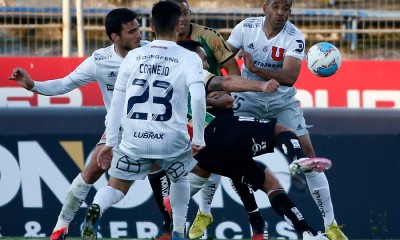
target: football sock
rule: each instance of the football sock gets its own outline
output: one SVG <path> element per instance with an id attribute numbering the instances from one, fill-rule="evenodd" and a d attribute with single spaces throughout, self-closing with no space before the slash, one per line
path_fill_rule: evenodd
<path id="1" fill-rule="evenodd" d="M 151 187 L 153 191 L 153 196 L 162 215 L 163 215 L 164 221 L 164 226 L 170 225 L 171 224 L 171 220 L 169 214 L 165 209 L 165 208 L 163 204 L 163 200 L 168 194 L 169 196 L 170 181 L 168 177 L 167 176 L 165 171 L 161 169 L 161 170 L 150 173 L 149 173 L 148 177 Z"/>
<path id="2" fill-rule="evenodd" d="M 265 222 L 262 216 L 261 215 L 260 211 L 258 209 L 253 212 L 248 212 L 249 222 L 251 226 L 253 232 L 259 234 L 264 232 Z"/>
<path id="3" fill-rule="evenodd" d="M 199 206 L 200 211 L 201 211 L 205 214 L 211 214 L 211 206 L 214 195 L 221 182 L 221 176 L 216 174 L 211 174 L 207 181 L 203 186 L 200 193 L 201 194 Z"/>
<path id="4" fill-rule="evenodd" d="M 293 132 L 289 131 L 285 131 L 280 133 L 279 133 L 276 140 L 276 146 L 289 160 L 291 162 L 298 159 L 306 157 L 304 154 L 302 149 L 300 145 L 300 142 L 298 138 Z"/>
<path id="5" fill-rule="evenodd" d="M 287 195 L 285 190 L 283 188 L 279 188 L 268 192 L 268 197 L 270 201 L 272 207 L 278 215 L 279 215 L 297 231 L 302 234 L 305 231 L 310 231 L 314 236 L 318 233 L 308 225 L 301 213 Z"/>
<path id="6" fill-rule="evenodd" d="M 80 172 L 71 184 L 69 188 L 65 199 L 55 227 L 53 232 L 63 227 L 68 227 L 70 222 L 72 221 L 76 213 L 86 197 L 92 186 L 92 184 L 87 184 L 82 178 Z"/>
<path id="7" fill-rule="evenodd" d="M 313 172 L 304 173 L 305 175 L 309 190 L 321 213 L 324 221 L 325 228 L 334 222 L 334 215 L 333 206 L 330 193 L 329 184 L 325 174 L 322 172 L 317 172 L 311 171 Z"/>
<path id="8" fill-rule="evenodd" d="M 200 191 L 203 186 L 207 181 L 209 179 L 202 177 L 190 172 L 188 175 L 189 175 L 190 191 L 190 196 L 196 195 L 195 194 L 199 191 Z"/>
<path id="9" fill-rule="evenodd" d="M 190 188 L 188 175 L 178 178 L 176 182 L 171 182 L 170 191 L 170 202 L 172 209 L 173 213 L 172 218 L 173 216 L 173 231 L 176 231 L 180 233 L 184 232 L 187 216 L 188 205 L 190 200 Z"/>
<path id="10" fill-rule="evenodd" d="M 258 206 L 255 199 L 253 190 L 249 187 L 249 185 L 240 181 L 236 180 L 230 179 L 232 186 L 239 196 L 245 208 L 248 213 L 258 210 Z"/>
<path id="11" fill-rule="evenodd" d="M 106 187 L 101 188 L 96 194 L 93 200 L 93 204 L 98 204 L 100 208 L 100 216 L 110 207 L 115 204 L 122 200 L 125 196 L 123 192 L 110 186 L 106 186 Z"/>
<path id="12" fill-rule="evenodd" d="M 259 210 L 254 196 L 254 192 L 253 191 L 249 185 L 239 181 L 230 179 L 233 187 L 240 197 L 243 204 L 248 214 L 250 224 L 253 231 L 253 232 L 258 233 L 263 233 L 265 225 L 265 222 Z"/>

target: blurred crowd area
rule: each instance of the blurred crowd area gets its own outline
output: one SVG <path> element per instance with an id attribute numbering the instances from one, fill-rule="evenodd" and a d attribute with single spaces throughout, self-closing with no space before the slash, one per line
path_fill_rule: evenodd
<path id="1" fill-rule="evenodd" d="M 290 20 L 302 30 L 305 36 L 307 48 L 320 41 L 327 41 L 336 45 L 341 51 L 345 59 L 364 59 L 395 60 L 400 59 L 400 0 L 294 0 Z M 63 0 L 0 0 L 0 56 L 62 56 L 62 12 Z M 154 35 L 149 28 L 149 12 L 155 0 L 82 0 L 84 16 L 85 56 L 89 55 L 96 49 L 111 44 L 104 32 L 104 17 L 109 10 L 118 7 L 130 7 L 139 13 L 144 39 L 152 40 Z M 214 28 L 227 38 L 234 26 L 246 17 L 262 15 L 262 7 L 265 1 L 257 0 L 188 0 L 192 11 L 192 21 L 204 25 Z M 77 49 L 76 11 L 75 0 L 71 0 L 72 24 L 72 56 L 76 55 Z"/>

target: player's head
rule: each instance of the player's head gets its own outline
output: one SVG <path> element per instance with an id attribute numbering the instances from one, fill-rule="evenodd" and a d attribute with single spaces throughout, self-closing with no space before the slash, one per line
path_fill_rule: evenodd
<path id="1" fill-rule="evenodd" d="M 177 44 L 189 50 L 197 53 L 201 59 L 203 64 L 203 68 L 207 70 L 208 68 L 209 70 L 209 65 L 207 61 L 207 55 L 202 45 L 199 41 L 189 40 L 183 40 L 178 42 L 177 43 Z"/>
<path id="2" fill-rule="evenodd" d="M 153 5 L 152 12 L 152 28 L 156 33 L 157 37 L 162 36 L 169 36 L 177 33 L 178 27 L 179 19 L 181 15 L 181 11 L 180 7 L 176 4 L 172 2 L 163 1 L 159 1 Z"/>
<path id="3" fill-rule="evenodd" d="M 106 33 L 110 40 L 117 46 L 128 51 L 138 47 L 140 47 L 141 34 L 139 30 L 140 25 L 137 20 L 137 13 L 129 9 L 125 8 L 118 8 L 110 11 L 107 15 L 105 21 L 105 25 Z"/>
<path id="4" fill-rule="evenodd" d="M 263 10 L 266 17 L 266 21 L 271 27 L 274 30 L 280 31 L 284 26 L 290 15 L 291 11 L 292 4 L 292 0 L 267 0 L 263 7 Z"/>
<path id="5" fill-rule="evenodd" d="M 188 0 L 165 0 L 168 2 L 172 2 L 177 4 L 181 9 L 181 16 L 179 24 L 180 28 L 180 30 L 179 34 L 184 36 L 185 39 L 188 34 L 189 34 L 190 30 L 191 13 L 189 5 L 187 1 Z"/>

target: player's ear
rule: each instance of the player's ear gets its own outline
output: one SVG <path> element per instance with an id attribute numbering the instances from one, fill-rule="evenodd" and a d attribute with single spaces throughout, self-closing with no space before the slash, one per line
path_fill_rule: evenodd
<path id="1" fill-rule="evenodd" d="M 112 42 L 114 42 L 114 43 L 118 41 L 119 39 L 119 35 L 116 33 L 112 33 L 111 36 Z"/>
<path id="2" fill-rule="evenodd" d="M 153 32 L 155 32 L 155 27 L 153 22 L 151 19 L 150 23 L 150 27 Z"/>
<path id="3" fill-rule="evenodd" d="M 263 10 L 264 14 L 266 14 L 268 6 L 266 2 L 263 6 Z"/>

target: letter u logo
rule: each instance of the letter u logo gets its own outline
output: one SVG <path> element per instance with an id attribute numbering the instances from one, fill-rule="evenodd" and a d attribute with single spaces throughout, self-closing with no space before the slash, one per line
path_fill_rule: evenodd
<path id="1" fill-rule="evenodd" d="M 277 61 L 282 61 L 282 60 L 284 56 L 285 49 L 281 48 L 278 49 L 276 46 L 273 46 L 272 49 L 272 54 L 271 56 L 274 61 L 279 62 Z"/>

